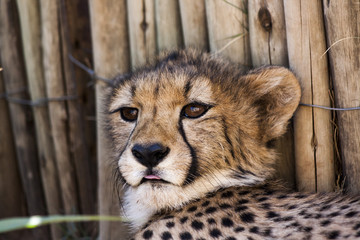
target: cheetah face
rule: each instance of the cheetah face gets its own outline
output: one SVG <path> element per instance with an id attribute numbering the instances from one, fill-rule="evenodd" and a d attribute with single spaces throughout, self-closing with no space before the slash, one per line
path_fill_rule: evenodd
<path id="1" fill-rule="evenodd" d="M 220 145 L 217 139 L 209 139 L 204 142 L 207 135 L 218 136 L 220 127 L 218 119 L 222 119 L 217 111 L 215 101 L 212 97 L 212 90 L 209 81 L 205 79 L 190 82 L 185 76 L 177 76 L 166 74 L 161 74 L 151 79 L 142 80 L 142 78 L 127 83 L 116 91 L 115 100 L 111 105 L 110 110 L 114 122 L 118 127 L 123 143 L 119 159 L 119 169 L 126 182 L 133 187 L 148 186 L 164 188 L 189 185 L 199 174 L 199 161 L 207 161 L 205 152 L 214 151 L 210 148 L 220 152 Z"/>
<path id="2" fill-rule="evenodd" d="M 267 143 L 282 134 L 285 130 L 287 121 L 292 115 L 298 103 L 300 95 L 300 88 L 293 74 L 284 68 L 270 67 L 256 70 L 245 75 L 241 73 L 238 67 L 220 59 L 190 51 L 178 51 L 158 60 L 153 66 L 142 69 L 116 82 L 108 107 L 109 114 L 108 125 L 121 175 L 127 187 L 125 197 L 130 209 L 133 202 L 141 203 L 146 210 L 151 209 L 155 212 L 164 208 L 175 208 L 215 190 L 224 187 L 257 184 L 271 175 L 275 156 L 273 150 L 267 147 Z"/>

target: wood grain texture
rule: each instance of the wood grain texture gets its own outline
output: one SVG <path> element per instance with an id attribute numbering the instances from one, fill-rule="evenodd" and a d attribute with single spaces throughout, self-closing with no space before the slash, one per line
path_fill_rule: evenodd
<path id="1" fill-rule="evenodd" d="M 86 205 L 91 207 L 90 209 L 81 203 L 82 212 L 86 213 L 87 212 L 97 211 L 97 206 L 91 206 L 96 203 L 97 195 L 97 167 L 96 138 L 95 104 L 95 89 L 93 85 L 92 77 L 87 73 L 78 67 L 74 67 L 71 72 L 74 78 L 74 83 L 72 83 L 72 94 L 67 89 L 68 95 L 77 95 L 78 97 L 77 102 L 79 108 L 81 121 L 80 124 L 83 129 L 85 136 L 80 136 L 80 138 L 85 138 L 81 148 L 79 145 L 81 141 L 77 141 L 76 149 L 86 148 L 86 160 L 79 160 L 74 157 L 76 166 L 77 164 L 87 160 L 90 169 L 84 169 L 83 171 L 89 171 L 91 182 L 88 178 L 79 181 L 80 174 L 77 175 L 78 179 L 79 189 L 84 185 L 80 182 L 86 183 L 85 191 L 92 191 L 92 196 L 93 200 Z M 89 5 L 88 0 L 60 0 L 65 6 L 65 9 L 68 26 L 68 31 L 63 38 L 65 42 L 70 42 L 71 48 L 71 54 L 77 59 L 92 69 L 92 51 Z M 75 140 L 76 137 L 76 132 L 72 131 L 72 135 Z M 63 59 L 68 58 L 68 53 L 64 53 Z M 86 201 L 83 196 L 81 202 Z M 78 173 L 79 166 L 77 166 L 76 168 Z M 76 93 L 74 94 L 75 90 L 76 87 Z M 70 114 L 71 119 L 72 114 Z"/>
<path id="2" fill-rule="evenodd" d="M 27 41 L 22 41 L 23 45 L 26 70 L 31 99 L 33 101 L 46 98 L 45 79 L 44 81 L 42 62 L 41 35 L 40 12 L 38 1 L 24 1 L 18 0 L 17 3 L 20 18 L 22 37 Z M 47 208 L 49 214 L 57 214 L 61 213 L 62 209 L 61 193 L 59 190 L 59 182 L 53 141 L 51 133 L 49 114 L 47 105 L 33 107 L 33 111 L 36 129 L 36 134 L 38 146 L 38 151 L 40 163 L 40 167 Z M 61 238 L 61 230 L 56 226 L 52 226 L 51 229 L 53 239 Z"/>
<path id="3" fill-rule="evenodd" d="M 4 97 L 0 97 L 0 136 L 1 140 L 0 149 L 0 203 L 1 209 L 0 214 L 0 218 L 7 218 L 17 216 L 27 216 L 26 207 L 26 203 L 17 162 L 15 148 L 14 139 L 12 134 L 10 114 L 7 101 Z M 23 231 L 17 231 L 5 234 L 1 234 L 0 238 L 9 239 L 28 239 L 32 236 Z M 5 94 L 4 81 L 0 71 L 0 95 Z"/>
<path id="4" fill-rule="evenodd" d="M 133 69 L 144 65 L 154 58 L 156 54 L 156 36 L 155 21 L 155 17 L 154 0 L 127 0 L 128 24 L 130 45 L 131 59 L 131 65 Z"/>
<path id="5" fill-rule="evenodd" d="M 270 1 L 258 0 L 249 1 L 248 9 L 249 15 L 249 31 L 251 55 L 252 63 L 253 67 L 258 67 L 271 64 L 288 67 L 288 60 L 285 25 L 285 20 L 283 4 L 283 0 L 274 0 Z M 293 131 L 292 122 L 290 122 L 287 132 L 279 139 L 274 143 L 279 154 L 278 160 L 276 164 L 277 176 L 286 181 L 291 187 L 295 187 L 295 163 L 294 154 Z"/>
<path id="6" fill-rule="evenodd" d="M 46 215 L 47 213 L 37 156 L 36 141 L 34 132 L 33 121 L 31 110 L 28 106 L 21 105 L 10 100 L 9 107 L 12 130 L 15 142 L 16 152 L 21 179 L 27 205 L 27 210 L 29 215 Z M 2 64 L 5 89 L 7 93 L 17 93 L 11 94 L 11 98 L 29 99 L 25 91 L 27 89 L 25 69 L 22 53 L 18 17 L 16 9 L 15 1 L 8 0 L 0 1 L 0 36 L 1 62 Z M 34 239 L 50 239 L 49 229 L 46 226 L 45 228 L 33 229 Z"/>
<path id="7" fill-rule="evenodd" d="M 220 1 L 206 0 L 205 3 L 208 28 L 210 51 L 213 52 L 221 52 L 221 54 L 227 57 L 234 62 L 240 63 L 245 67 L 250 67 L 251 63 L 251 58 L 249 40 L 247 16 L 246 12 L 247 8 L 247 1 L 241 0 L 234 0 Z"/>
<path id="8" fill-rule="evenodd" d="M 199 49 L 204 51 L 208 51 L 209 47 L 208 40 L 207 28 L 205 6 L 205 0 L 199 0 L 195 1 L 191 0 L 179 0 L 182 27 L 183 31 L 184 43 L 185 47 L 189 47 Z"/>
<path id="9" fill-rule="evenodd" d="M 157 45 L 158 51 L 169 50 L 176 49 L 183 46 L 183 38 L 182 34 L 181 23 L 178 0 L 155 0 L 155 13 L 156 23 Z"/>
<path id="10" fill-rule="evenodd" d="M 130 58 L 128 38 L 126 4 L 126 0 L 90 0 L 90 12 L 92 28 L 93 56 L 96 75 L 109 78 L 115 76 L 116 73 L 123 73 L 129 71 L 130 67 Z M 99 205 L 99 215 L 114 215 L 118 216 L 120 211 L 119 206 L 119 200 L 114 186 L 115 180 L 113 176 L 114 170 L 117 166 L 117 162 L 111 159 L 109 148 L 110 144 L 105 134 L 103 126 L 104 109 L 102 100 L 107 96 L 109 90 L 107 85 L 103 82 L 98 81 L 96 87 L 97 128 L 98 144 L 98 167 L 99 185 L 98 189 Z M 102 221 L 100 224 L 100 232 L 99 239 L 128 239 L 126 227 L 118 222 L 106 222 Z"/>
<path id="11" fill-rule="evenodd" d="M 91 165 L 88 149 L 85 138 L 85 132 L 83 114 L 84 110 L 83 109 L 84 105 L 80 104 L 80 99 L 73 101 L 67 101 L 67 108 L 69 121 L 68 124 L 70 153 L 73 160 L 76 174 L 76 181 L 78 188 L 80 210 L 82 214 L 95 214 L 95 203 L 96 199 L 94 194 L 96 187 L 96 182 L 94 178 L 91 174 Z M 71 41 L 70 28 L 75 27 L 74 20 L 70 17 L 74 18 L 75 17 L 67 14 L 67 6 L 65 1 L 61 1 L 61 6 L 59 6 L 60 14 L 60 26 L 62 58 L 63 63 L 66 94 L 68 96 L 78 96 L 78 85 L 75 76 L 75 71 L 72 64 L 69 59 L 68 55 L 71 51 L 72 47 Z"/>
<path id="12" fill-rule="evenodd" d="M 256 67 L 267 64 L 272 64 L 277 65 L 288 66 L 288 61 L 286 39 L 286 32 L 284 11 L 283 2 L 282 0 L 273 0 L 269 1 L 259 0 L 249 1 L 248 7 L 249 9 L 249 31 L 252 65 Z"/>
<path id="13" fill-rule="evenodd" d="M 356 107 L 360 106 L 360 83 L 359 79 L 360 73 L 360 1 L 355 0 L 349 1 L 323 1 L 327 36 L 328 44 L 330 48 L 329 53 L 331 72 L 335 93 L 336 106 L 341 108 Z M 360 193 L 360 120 L 360 110 L 354 111 L 337 112 L 343 171 L 347 190 L 352 193 Z"/>
<path id="14" fill-rule="evenodd" d="M 322 56 L 326 49 L 326 45 L 325 34 L 322 15 L 321 1 L 303 0 L 296 2 L 284 1 L 287 37 L 287 42 L 290 66 L 298 77 L 301 83 L 302 89 L 302 103 L 330 106 L 329 89 L 329 80 L 327 62 L 326 56 Z M 330 191 L 334 189 L 334 163 L 332 134 L 331 115 L 329 111 L 301 106 L 297 110 L 294 119 L 295 151 L 297 188 L 302 191 Z"/>
<path id="15" fill-rule="evenodd" d="M 61 192 L 65 214 L 71 214 L 79 212 L 79 207 L 77 187 L 75 171 L 73 162 L 71 160 L 68 131 L 68 114 L 65 101 L 52 101 L 48 103 L 50 116 L 51 130 L 55 148 L 55 153 L 59 175 Z M 59 25 L 58 5 L 56 1 L 40 0 L 41 6 L 42 37 L 44 76 L 46 84 L 46 92 L 48 97 L 51 98 L 61 97 L 66 95 L 64 77 L 62 70 Z"/>

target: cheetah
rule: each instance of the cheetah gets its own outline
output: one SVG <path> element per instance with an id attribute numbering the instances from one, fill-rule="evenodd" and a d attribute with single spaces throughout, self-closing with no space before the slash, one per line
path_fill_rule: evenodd
<path id="1" fill-rule="evenodd" d="M 286 189 L 274 176 L 274 165 L 277 155 L 271 143 L 285 132 L 289 121 L 300 102 L 301 88 L 294 74 L 286 68 L 275 66 L 267 66 L 246 72 L 239 66 L 217 56 L 192 50 L 178 50 L 161 56 L 152 63 L 129 74 L 115 78 L 106 108 L 108 112 L 106 123 L 118 166 L 118 171 L 124 186 L 123 208 L 125 217 L 129 219 L 134 239 L 228 239 L 360 239 L 360 198 L 341 195 L 333 193 L 323 194 L 300 193 Z"/>

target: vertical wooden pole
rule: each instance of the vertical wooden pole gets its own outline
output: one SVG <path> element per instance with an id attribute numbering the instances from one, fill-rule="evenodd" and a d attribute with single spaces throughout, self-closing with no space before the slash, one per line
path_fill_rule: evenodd
<path id="1" fill-rule="evenodd" d="M 90 7 L 92 30 L 93 52 L 96 75 L 109 78 L 114 76 L 114 74 L 129 71 L 130 65 L 128 34 L 127 25 L 126 0 L 90 0 Z M 96 88 L 97 122 L 99 177 L 99 187 L 98 191 L 99 201 L 99 215 L 119 215 L 119 200 L 116 195 L 113 173 L 117 166 L 117 162 L 111 162 L 109 143 L 104 132 L 103 120 L 104 116 L 104 109 L 102 100 L 108 95 L 108 86 L 103 82 L 98 81 Z M 117 222 L 100 222 L 100 239 L 127 239 L 126 231 L 124 226 Z"/>
<path id="2" fill-rule="evenodd" d="M 154 4 L 153 0 L 127 0 L 128 23 L 130 44 L 131 60 L 131 65 L 133 69 L 141 66 L 146 64 L 150 60 L 155 57 L 156 53 L 156 42 L 155 19 L 155 15 Z"/>
<path id="3" fill-rule="evenodd" d="M 273 64 L 277 65 L 288 66 L 288 59 L 286 41 L 285 20 L 283 2 L 282 0 L 272 0 L 270 1 L 258 0 L 250 1 L 248 5 L 249 12 L 249 32 L 252 63 L 254 67 L 256 67 L 267 64 Z"/>
<path id="4" fill-rule="evenodd" d="M 10 115 L 8 105 L 6 101 L 4 83 L 1 72 L 0 73 L 0 135 L 2 140 L 0 146 L 0 197 L 0 203 L 1 209 L 0 214 L 0 218 L 8 218 L 16 216 L 26 216 L 26 203 L 23 192 L 20 175 L 18 169 L 18 165 L 16 160 L 16 156 L 14 140 L 11 129 Z M 27 239 L 31 238 L 31 235 L 22 235 L 27 233 L 23 231 L 16 231 L 5 234 L 1 234 L 4 239 Z"/>
<path id="5" fill-rule="evenodd" d="M 49 109 L 52 134 L 55 148 L 55 152 L 59 174 L 62 197 L 65 213 L 69 214 L 78 213 L 78 200 L 75 175 L 74 167 L 70 155 L 68 141 L 68 127 L 67 122 L 68 118 L 66 106 L 65 102 L 61 101 L 53 101 L 48 103 Z M 65 95 L 62 67 L 60 41 L 59 30 L 58 5 L 56 1 L 41 0 L 42 43 L 43 49 L 43 57 L 44 75 L 46 83 L 46 91 L 49 98 L 63 97 Z"/>
<path id="6" fill-rule="evenodd" d="M 96 132 L 95 109 L 95 88 L 90 84 L 92 80 L 88 73 L 77 67 L 73 69 L 76 82 L 76 91 L 75 95 L 78 95 L 77 103 L 80 104 L 81 117 L 80 117 L 82 122 L 80 123 L 83 127 L 85 132 L 85 143 L 87 154 L 87 160 L 90 167 L 90 171 L 91 181 L 86 184 L 88 185 L 92 185 L 93 189 L 93 194 L 92 192 L 93 199 L 96 199 L 97 193 L 96 189 L 97 187 L 97 168 L 96 145 Z M 92 55 L 91 48 L 92 50 L 91 38 L 89 4 L 88 0 L 62 0 L 66 6 L 67 25 L 68 33 L 66 34 L 69 39 L 71 47 L 71 54 L 80 61 L 87 64 L 91 69 L 92 59 Z M 64 59 L 68 57 L 67 53 L 63 57 Z M 67 93 L 73 96 L 73 93 Z"/>
<path id="7" fill-rule="evenodd" d="M 247 17 L 247 1 L 241 0 L 232 0 L 222 1 L 206 0 L 205 2 L 209 36 L 210 48 L 211 52 L 219 51 L 224 55 L 234 62 L 240 63 L 246 67 L 250 67 L 251 63 L 251 58 L 249 42 L 249 37 L 247 29 L 248 24 Z"/>
<path id="8" fill-rule="evenodd" d="M 27 77 L 30 90 L 30 96 L 33 101 L 46 98 L 45 83 L 43 73 L 41 47 L 41 29 L 39 3 L 38 1 L 25 1 L 17 0 L 21 25 L 22 38 L 27 40 L 22 41 L 23 45 Z M 46 200 L 49 214 L 59 214 L 62 209 L 61 196 L 61 192 L 59 192 L 58 172 L 57 172 L 53 141 L 52 142 L 50 123 L 48 110 L 46 105 L 33 107 L 34 118 L 35 122 L 39 156 L 40 160 L 40 167 Z M 61 232 L 59 227 L 55 225 L 51 227 L 53 239 L 61 238 Z"/>
<path id="9" fill-rule="evenodd" d="M 91 214 L 95 213 L 95 194 L 93 194 L 96 190 L 95 185 L 96 183 L 91 175 L 88 151 L 85 138 L 84 127 L 82 116 L 82 107 L 79 98 L 77 101 L 67 101 L 69 124 L 69 130 L 70 151 L 74 162 L 78 187 L 78 191 L 80 199 L 80 209 L 82 214 Z M 68 56 L 71 52 L 70 32 L 68 28 L 72 27 L 68 23 L 68 17 L 64 0 L 59 0 L 60 10 L 60 25 L 61 43 L 62 57 L 64 68 L 64 72 L 66 91 L 66 96 L 77 96 L 78 94 L 77 82 L 76 82 L 74 70 Z"/>
<path id="10" fill-rule="evenodd" d="M 182 28 L 183 29 L 184 45 L 187 47 L 191 47 L 206 51 L 208 51 L 208 41 L 206 19 L 205 4 L 204 0 L 199 0 L 195 1 L 191 0 L 180 0 L 179 2 L 180 8 Z"/>
<path id="11" fill-rule="evenodd" d="M 155 0 L 155 11 L 156 23 L 157 43 L 158 51 L 176 49 L 183 46 L 183 41 L 181 25 L 179 6 L 178 0 Z"/>
<path id="12" fill-rule="evenodd" d="M 15 141 L 16 151 L 21 177 L 29 214 L 32 215 L 43 215 L 47 214 L 40 174 L 35 141 L 34 136 L 34 131 L 32 123 L 32 117 L 30 109 L 26 106 L 11 102 L 9 107 L 12 124 L 12 129 Z M 26 82 L 26 75 L 24 71 L 25 67 L 23 61 L 21 49 L 21 41 L 19 31 L 19 27 L 18 16 L 16 10 L 16 2 L 9 0 L 0 1 L 0 40 L 1 58 L 5 87 L 7 93 L 18 92 L 10 96 L 14 98 L 26 99 L 27 95 L 23 92 L 27 89 Z M 46 227 L 33 230 L 35 239 L 49 239 L 49 229 Z"/>
<path id="13" fill-rule="evenodd" d="M 342 108 L 360 106 L 360 83 L 359 79 L 360 73 L 360 1 L 356 0 L 350 1 L 323 1 L 328 44 L 330 48 L 329 53 L 331 72 L 335 93 L 336 106 Z M 342 111 L 337 112 L 339 128 L 339 133 L 344 176 L 346 181 L 346 187 L 349 192 L 354 193 L 360 193 L 360 120 L 360 110 L 355 111 Z"/>
<path id="14" fill-rule="evenodd" d="M 301 83 L 303 91 L 301 101 L 303 103 L 330 106 L 329 89 L 329 80 L 326 56 L 322 56 L 326 49 L 324 26 L 323 22 L 321 0 L 284 1 L 284 5 L 286 22 L 287 40 L 290 67 L 294 70 Z M 334 163 L 331 120 L 331 115 L 329 111 L 307 107 L 300 106 L 295 115 L 294 122 L 295 146 L 296 176 L 298 189 L 302 191 L 331 191 L 334 187 Z"/>
<path id="15" fill-rule="evenodd" d="M 288 57 L 286 43 L 285 18 L 284 14 L 283 1 L 279 0 L 263 1 L 265 0 L 256 0 L 252 1 L 249 1 L 248 9 L 249 15 L 249 31 L 252 65 L 255 67 L 272 64 L 277 65 L 288 66 Z M 279 139 L 275 143 L 279 158 L 276 165 L 277 175 L 288 182 L 290 186 L 295 187 L 295 171 L 294 154 L 293 133 L 292 124 L 290 123 L 287 132 Z"/>

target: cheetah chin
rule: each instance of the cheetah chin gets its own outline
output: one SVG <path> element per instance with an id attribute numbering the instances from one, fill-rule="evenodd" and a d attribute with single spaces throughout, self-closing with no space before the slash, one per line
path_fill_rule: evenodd
<path id="1" fill-rule="evenodd" d="M 292 72 L 282 67 L 268 66 L 246 72 L 238 66 L 217 56 L 190 50 L 180 50 L 162 55 L 151 64 L 129 74 L 117 77 L 107 103 L 108 116 L 106 122 L 118 168 L 125 190 L 123 201 L 125 218 L 130 219 L 135 239 L 311 239 L 360 238 L 360 207 L 359 198 L 352 198 L 331 194 L 323 195 L 294 193 L 285 189 L 274 178 L 275 152 L 270 143 L 285 132 L 289 120 L 298 106 L 301 93 L 299 83 Z"/>

